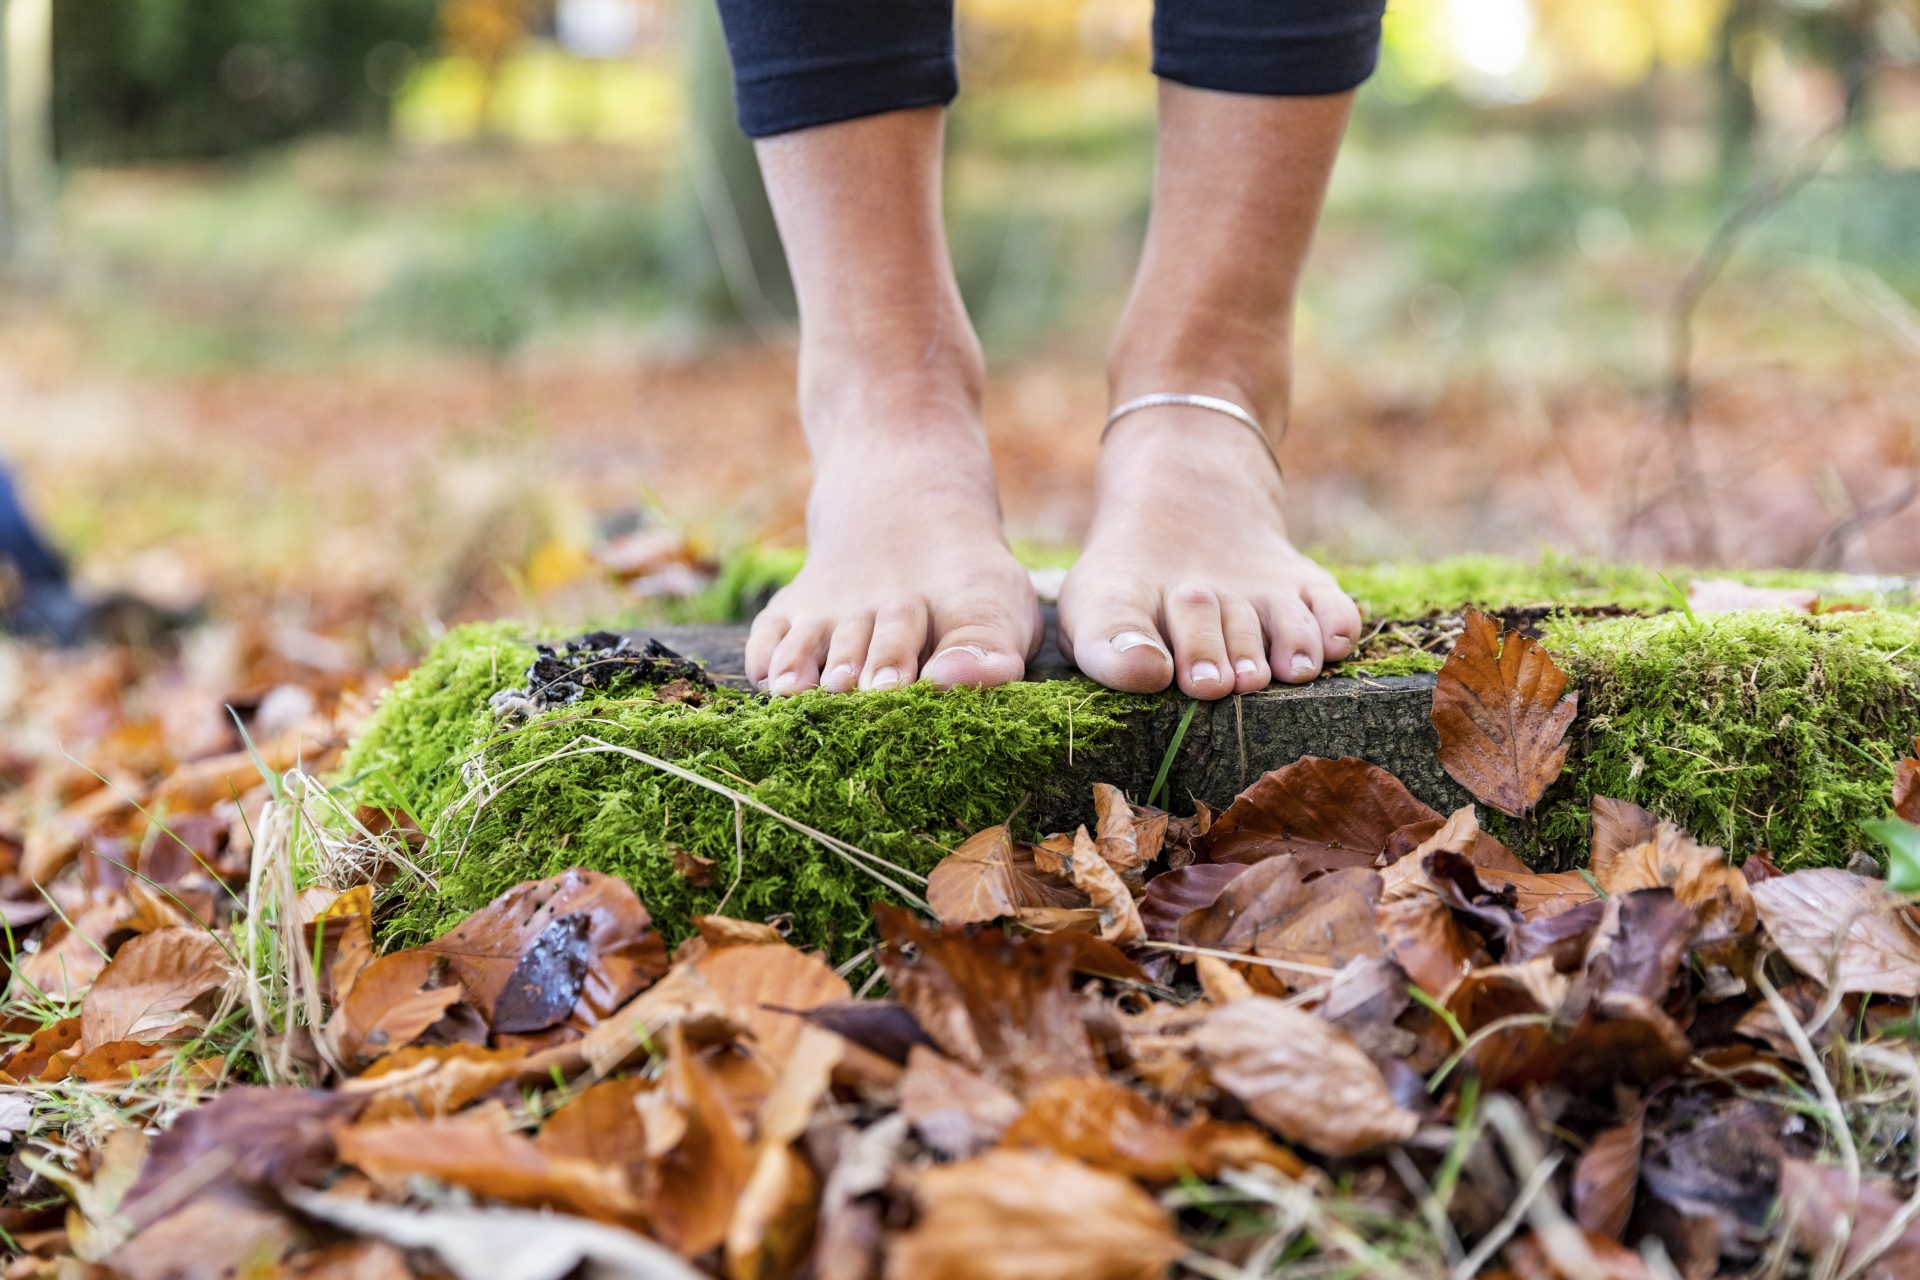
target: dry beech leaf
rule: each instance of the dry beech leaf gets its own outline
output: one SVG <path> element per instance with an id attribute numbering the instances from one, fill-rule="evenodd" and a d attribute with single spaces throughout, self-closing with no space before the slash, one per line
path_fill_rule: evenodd
<path id="1" fill-rule="evenodd" d="M 652 1083 L 635 1077 L 598 1082 L 577 1094 L 547 1117 L 533 1141 L 540 1151 L 551 1157 L 571 1159 L 622 1169 L 644 1159 L 647 1149 L 646 1130 L 635 1099 L 653 1087 Z"/>
<path id="2" fill-rule="evenodd" d="M 1024 1280 L 1071 1276 L 1079 1280 L 1156 1280 L 1185 1249 L 1163 1208 L 1133 1182 L 1051 1154 L 997 1150 L 968 1161 L 926 1169 L 915 1183 L 914 1198 L 920 1212 L 912 1228 L 895 1239 L 886 1261 L 885 1280 Z"/>
<path id="3" fill-rule="evenodd" d="M 1248 864 L 1232 863 L 1196 863 L 1179 869 L 1161 873 L 1148 881 L 1140 906 L 1141 919 L 1150 938 L 1159 941 L 1171 941 L 1177 939 L 1181 917 L 1213 905 L 1230 882 L 1246 870 Z"/>
<path id="4" fill-rule="evenodd" d="M 785 1280 L 800 1273 L 814 1238 L 820 1185 L 810 1165 L 788 1145 L 777 1145 L 763 1149 L 739 1195 L 723 1242 L 727 1280 Z"/>
<path id="5" fill-rule="evenodd" d="M 371 885 L 361 885 L 338 895 L 305 924 L 302 931 L 306 957 L 314 960 L 324 999 L 336 1002 L 373 956 L 372 920 L 373 908 Z"/>
<path id="6" fill-rule="evenodd" d="M 1590 803 L 1592 833 L 1589 864 L 1597 867 L 1633 847 L 1655 839 L 1659 823 L 1655 816 L 1639 806 L 1626 801 L 1595 795 Z"/>
<path id="7" fill-rule="evenodd" d="M 379 1059 L 359 1075 L 340 1083 L 339 1091 L 365 1098 L 364 1120 L 409 1119 L 447 1115 L 504 1086 L 551 1081 L 546 1057 L 530 1055 L 524 1048 L 492 1049 L 472 1044 L 458 1043 L 446 1045 L 409 1045 Z"/>
<path id="8" fill-rule="evenodd" d="M 1910 998 L 1920 994 L 1920 931 L 1882 882 L 1836 869 L 1809 869 L 1772 877 L 1751 886 L 1751 893 L 1767 932 L 1777 947 L 1796 968 L 1833 990 Z"/>
<path id="9" fill-rule="evenodd" d="M 418 950 L 395 952 L 369 962 L 351 981 L 327 1025 L 325 1033 L 336 1055 L 350 1065 L 357 1065 L 407 1045 L 438 1021 L 463 995 L 458 981 L 446 981 L 442 959 Z"/>
<path id="10" fill-rule="evenodd" d="M 1816 1257 L 1829 1250 L 1840 1260 L 1840 1274 L 1868 1280 L 1909 1280 L 1920 1272 L 1920 1224 L 1907 1211 L 1909 1198 L 1887 1181 L 1875 1178 L 1862 1180 L 1856 1193 L 1851 1188 L 1847 1172 L 1841 1168 L 1790 1157 L 1780 1162 L 1780 1199 L 1783 1221 L 1807 1253 Z M 1904 1226 L 1893 1233 L 1886 1250 L 1871 1262 L 1866 1261 L 1867 1250 L 1882 1238 L 1898 1219 Z"/>
<path id="11" fill-rule="evenodd" d="M 993 1145 L 1005 1130 L 1021 1113 L 1021 1105 L 1013 1095 L 977 1073 L 924 1046 L 915 1046 L 909 1053 L 906 1070 L 899 1084 L 899 1112 L 929 1148 L 951 1159 L 970 1157 Z"/>
<path id="12" fill-rule="evenodd" d="M 1397 829 L 1439 817 L 1390 773 L 1358 758 L 1305 758 L 1268 773 L 1239 794 L 1195 845 L 1205 859 L 1217 863 L 1256 863 L 1281 853 L 1304 858 L 1309 870 L 1372 865 Z"/>
<path id="13" fill-rule="evenodd" d="M 1143 878 L 1144 867 L 1158 856 L 1166 836 L 1168 816 L 1164 811 L 1131 805 L 1121 789 L 1102 783 L 1093 786 L 1097 822 L 1095 836 L 1101 857 L 1131 885 L 1138 886 Z"/>
<path id="14" fill-rule="evenodd" d="M 1539 643 L 1511 630 L 1503 639 L 1493 618 L 1469 609 L 1463 633 L 1436 679 L 1431 719 L 1440 740 L 1439 760 L 1448 773 L 1480 801 L 1512 817 L 1529 813 L 1562 770 L 1568 749 L 1567 734 L 1577 711 L 1577 697 L 1566 693 L 1567 678 Z"/>
<path id="15" fill-rule="evenodd" d="M 1289 1007 L 1278 999 L 1261 996 L 1232 1003 L 1208 1014 L 1195 1038 L 1195 1046 L 1217 1085 L 1239 1099 L 1254 1118 L 1285 1138 L 1327 1156 L 1342 1157 L 1409 1138 L 1418 1127 L 1418 1117 L 1397 1103 L 1377 1067 L 1347 1034 L 1315 1016 Z"/>
<path id="16" fill-rule="evenodd" d="M 1920 736 L 1914 740 L 1914 754 L 1897 762 L 1893 794 L 1893 808 L 1895 815 L 1910 823 L 1920 825 Z"/>
<path id="17" fill-rule="evenodd" d="M 1688 606 L 1697 614 L 1783 609 L 1795 613 L 1810 614 L 1818 611 L 1819 597 L 1817 592 L 1801 589 L 1759 587 L 1724 578 L 1690 580 L 1687 594 Z"/>
<path id="18" fill-rule="evenodd" d="M 1194 957 L 1195 972 L 1205 998 L 1212 1005 L 1219 1006 L 1257 994 L 1245 977 L 1229 962 L 1211 955 L 1202 954 Z"/>
<path id="19" fill-rule="evenodd" d="M 123 944 L 87 992 L 81 1003 L 82 1028 L 81 1048 L 90 1051 L 114 1042 L 140 1039 L 159 1040 L 181 1025 L 188 1011 L 205 996 L 224 987 L 233 971 L 227 951 L 213 935 L 202 928 L 174 927 L 137 935 Z"/>
<path id="20" fill-rule="evenodd" d="M 1576 1220 L 1584 1230 L 1615 1239 L 1621 1238 L 1627 1228 L 1637 1189 L 1644 1134 L 1644 1109 L 1637 1106 L 1625 1121 L 1599 1133 L 1575 1165 L 1570 1196 Z"/>
<path id="21" fill-rule="evenodd" d="M 1076 955 L 1072 945 L 1052 935 L 1012 936 L 995 927 L 962 930 L 931 927 L 904 910 L 877 903 L 874 910 L 884 944 L 878 956 L 896 997 L 940 1050 L 1018 1095 L 1054 1078 L 1091 1076 L 1097 1072 L 1093 1053 L 1070 982 Z"/>
<path id="22" fill-rule="evenodd" d="M 17 1081 L 37 1079 L 55 1056 L 79 1046 L 82 1033 L 82 1018 L 76 1014 L 44 1026 L 12 1051 L 4 1060 L 3 1066 L 6 1073 Z"/>
<path id="23" fill-rule="evenodd" d="M 605 1077 L 642 1054 L 648 1053 L 668 1028 L 678 1026 L 694 1027 L 698 1039 L 730 1039 L 745 1028 L 737 1021 L 734 1008 L 714 989 L 697 965 L 681 964 L 671 969 L 665 977 L 593 1027 L 580 1042 L 580 1051 L 596 1078 Z"/>
<path id="24" fill-rule="evenodd" d="M 665 947 L 638 898 L 623 880 L 577 868 L 548 879 L 514 887 L 421 950 L 445 957 L 473 1005 L 482 1012 L 493 1032 L 535 1032 L 572 1016 L 590 1026 L 663 974 L 668 967 Z"/>
<path id="25" fill-rule="evenodd" d="M 702 957 L 697 966 L 716 995 L 729 1007 L 732 1016 L 751 1032 L 754 1046 L 776 1071 L 783 1067 L 808 1025 L 800 1015 L 822 1005 L 851 998 L 850 985 L 820 958 L 782 943 L 778 945 L 726 947 Z"/>
<path id="26" fill-rule="evenodd" d="M 639 1224 L 643 1206 L 630 1189 L 623 1171 L 585 1160 L 548 1155 L 524 1135 L 503 1130 L 491 1121 L 470 1114 L 452 1118 L 353 1125 L 335 1133 L 341 1159 L 386 1185 L 399 1189 L 409 1177 L 428 1177 L 498 1201 L 530 1207 L 554 1207 L 601 1221 Z"/>
<path id="27" fill-rule="evenodd" d="M 714 1076 L 687 1042 L 683 1028 L 677 1024 L 668 1031 L 667 1066 L 658 1095 L 675 1106 L 685 1122 L 676 1142 L 657 1162 L 649 1208 L 653 1234 L 684 1257 L 693 1258 L 724 1242 L 734 1207 L 752 1172 L 752 1152 Z"/>
<path id="28" fill-rule="evenodd" d="M 721 916 L 706 915 L 695 918 L 693 922 L 699 938 L 711 951 L 737 946 L 786 946 L 787 941 L 784 935 L 770 924 Z"/>
<path id="29" fill-rule="evenodd" d="M 1353 959 L 1382 954 L 1382 944 L 1375 927 L 1374 906 L 1380 895 L 1380 877 L 1369 869 L 1343 868 L 1309 880 L 1303 859 L 1279 856 L 1254 865 L 1232 881 L 1211 905 L 1181 919 L 1178 940 L 1188 945 L 1245 953 L 1291 965 L 1311 966 L 1308 970 L 1267 969 L 1267 975 L 1288 988 L 1310 985 L 1320 978 L 1312 969 L 1336 969 Z"/>
<path id="30" fill-rule="evenodd" d="M 1032 847 L 1014 843 L 1008 827 L 1004 824 L 979 831 L 938 863 L 928 877 L 927 898 L 929 909 L 944 924 L 990 923 L 1029 908 L 1085 906 L 1086 897 L 1060 878 L 1039 872 Z"/>
<path id="31" fill-rule="evenodd" d="M 1600 889 L 1612 896 L 1644 888 L 1667 887 L 1699 917 L 1702 939 L 1715 940 L 1751 933 L 1759 921 L 1745 877 L 1726 862 L 1723 850 L 1696 842 L 1671 823 L 1659 823 L 1654 838 L 1621 850 L 1596 851 L 1590 869 Z"/>
<path id="32" fill-rule="evenodd" d="M 1476 963 L 1487 958 L 1480 936 L 1461 925 L 1451 908 L 1436 893 L 1426 892 L 1380 902 L 1374 909 L 1374 925 L 1387 946 L 1385 954 L 1403 969 L 1409 979 L 1427 993 L 1442 1001 L 1450 990 Z"/>
<path id="33" fill-rule="evenodd" d="M 1070 852 L 1059 854 L 1049 841 L 1036 850 L 1036 860 L 1041 870 L 1063 875 L 1086 896 L 1091 907 L 1097 911 L 1098 934 L 1104 940 L 1121 946 L 1145 938 L 1145 929 L 1131 891 L 1120 875 L 1103 857 L 1094 840 L 1083 825 L 1073 835 Z"/>
<path id="34" fill-rule="evenodd" d="M 1002 1147 L 1049 1150 L 1096 1168 L 1142 1180 L 1164 1182 L 1188 1176 L 1212 1178 L 1223 1168 L 1265 1166 L 1295 1178 L 1307 1169 L 1300 1159 L 1251 1126 L 1205 1119 L 1179 1123 L 1165 1108 L 1110 1078 L 1096 1078 L 1084 1081 L 1059 1080 L 1038 1091 L 1000 1139 Z"/>

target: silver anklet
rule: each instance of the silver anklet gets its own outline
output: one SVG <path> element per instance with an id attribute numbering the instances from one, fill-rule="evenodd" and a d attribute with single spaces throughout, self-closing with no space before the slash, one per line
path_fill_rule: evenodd
<path id="1" fill-rule="evenodd" d="M 1163 392 L 1143 395 L 1126 401 L 1111 411 L 1100 438 L 1103 444 L 1113 428 L 1123 417 L 1141 410 L 1160 407 L 1192 407 L 1225 415 L 1244 426 L 1258 437 L 1278 471 L 1280 466 L 1274 447 L 1265 430 L 1252 413 L 1233 401 L 1207 395 Z"/>

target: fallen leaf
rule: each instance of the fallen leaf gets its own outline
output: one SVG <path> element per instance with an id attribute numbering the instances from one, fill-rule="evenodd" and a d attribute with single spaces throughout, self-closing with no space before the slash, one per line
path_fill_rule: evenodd
<path id="1" fill-rule="evenodd" d="M 1177 939 L 1187 945 L 1245 953 L 1303 969 L 1270 969 L 1272 979 L 1290 988 L 1309 985 L 1353 959 L 1382 954 L 1382 943 L 1375 926 L 1374 905 L 1380 895 L 1380 876 L 1362 868 L 1343 868 L 1309 880 L 1303 860 L 1278 856 L 1256 864 L 1232 881 L 1210 906 L 1182 918 Z"/>
<path id="2" fill-rule="evenodd" d="M 699 938 L 711 951 L 738 946 L 788 946 L 785 936 L 771 924 L 720 916 L 707 915 L 694 918 L 693 922 Z"/>
<path id="3" fill-rule="evenodd" d="M 1671 823 L 1659 823 L 1654 838 L 1620 850 L 1596 848 L 1590 869 L 1602 890 L 1612 896 L 1644 888 L 1667 887 L 1699 917 L 1702 937 L 1707 940 L 1727 939 L 1753 932 L 1759 920 L 1745 876 L 1726 862 L 1723 850 L 1696 842 Z"/>
<path id="4" fill-rule="evenodd" d="M 1724 578 L 1690 580 L 1687 596 L 1688 605 L 1696 615 L 1758 610 L 1783 609 L 1795 613 L 1810 614 L 1818 611 L 1819 597 L 1817 592 L 1800 589 L 1759 587 Z"/>
<path id="5" fill-rule="evenodd" d="M 1315 1016 L 1293 1008 L 1274 998 L 1260 996 L 1232 1003 L 1207 1014 L 1195 1038 L 1195 1047 L 1217 1084 L 1238 1099 L 1255 1118 L 1285 1138 L 1327 1156 L 1342 1157 L 1409 1138 L 1419 1125 L 1418 1117 L 1397 1103 L 1377 1067 L 1348 1035 Z"/>
<path id="6" fill-rule="evenodd" d="M 1120 875 L 1102 856 L 1094 840 L 1083 825 L 1073 835 L 1070 854 L 1058 855 L 1046 844 L 1036 851 L 1036 861 L 1041 870 L 1063 875 L 1086 896 L 1089 903 L 1098 913 L 1098 932 L 1102 939 L 1122 946 L 1145 937 L 1145 929 L 1131 891 Z"/>
<path id="7" fill-rule="evenodd" d="M 355 976 L 326 1026 L 326 1036 L 336 1055 L 353 1067 L 407 1045 L 440 1020 L 463 995 L 459 982 L 445 982 L 444 961 L 419 949 L 383 955 L 369 963 Z"/>
<path id="8" fill-rule="evenodd" d="M 533 1142 L 543 1154 L 621 1169 L 644 1160 L 647 1152 L 647 1135 L 635 1098 L 654 1087 L 639 1077 L 602 1081 L 580 1092 L 546 1118 Z"/>
<path id="9" fill-rule="evenodd" d="M 1026 908 L 1085 905 L 1085 897 L 1060 877 L 1042 874 L 1036 865 L 1033 847 L 1014 843 L 1005 824 L 978 832 L 941 860 L 929 875 L 927 890 L 928 909 L 944 924 L 990 923 Z"/>
<path id="10" fill-rule="evenodd" d="M 1594 796 L 1590 802 L 1592 834 L 1589 866 L 1606 864 L 1629 849 L 1655 839 L 1659 822 L 1650 812 L 1633 803 L 1602 796 Z"/>
<path id="11" fill-rule="evenodd" d="M 807 1161 L 785 1144 L 763 1150 L 735 1203 L 724 1241 L 724 1261 L 728 1280 L 786 1280 L 800 1272 L 814 1238 L 819 1181 Z"/>
<path id="12" fill-rule="evenodd" d="M 679 1026 L 694 1027 L 697 1039 L 729 1039 L 746 1029 L 735 1018 L 735 1012 L 696 965 L 677 965 L 665 977 L 593 1027 L 580 1042 L 580 1051 L 597 1079 L 605 1077 L 642 1054 L 652 1052 L 669 1028 Z"/>
<path id="13" fill-rule="evenodd" d="M 548 879 L 515 886 L 421 951 L 446 958 L 470 1002 L 484 1014 L 495 1032 L 536 1032 L 572 1015 L 589 1027 L 663 974 L 668 967 L 665 948 L 644 907 L 624 880 L 577 868 Z"/>
<path id="14" fill-rule="evenodd" d="M 1144 867 L 1158 856 L 1166 835 L 1168 816 L 1164 811 L 1132 805 L 1118 788 L 1102 783 L 1093 787 L 1097 819 L 1095 837 L 1100 856 L 1133 887 L 1142 882 Z"/>
<path id="15" fill-rule="evenodd" d="M 1426 893 L 1380 902 L 1374 909 L 1374 923 L 1379 936 L 1386 944 L 1385 955 L 1397 963 L 1409 979 L 1430 995 L 1441 1000 L 1475 964 L 1488 958 L 1479 936 L 1461 925 L 1448 905 L 1436 894 Z"/>
<path id="16" fill-rule="evenodd" d="M 1627 1228 L 1637 1190 L 1644 1131 L 1644 1108 L 1636 1107 L 1625 1121 L 1598 1133 L 1575 1165 L 1571 1190 L 1572 1205 L 1576 1220 L 1584 1230 L 1619 1240 Z"/>
<path id="17" fill-rule="evenodd" d="M 1751 893 L 1770 938 L 1796 968 L 1833 990 L 1905 997 L 1920 995 L 1920 931 L 1882 883 L 1833 868 L 1801 870 L 1752 884 Z"/>
<path id="18" fill-rule="evenodd" d="M 733 1018 L 750 1031 L 755 1047 L 776 1071 L 782 1069 L 808 1024 L 800 1015 L 807 1011 L 851 996 L 850 985 L 822 960 L 784 944 L 730 947 L 709 953 L 697 965 L 715 994 L 727 1005 Z"/>
<path id="19" fill-rule="evenodd" d="M 16 1046 L 2 1062 L 6 1074 L 17 1080 L 37 1079 L 55 1056 L 79 1045 L 82 1033 L 82 1018 L 76 1014 L 47 1024 L 36 1031 L 24 1042 Z"/>
<path id="20" fill-rule="evenodd" d="M 886 1260 L 886 1280 L 1036 1280 L 1040 1277 L 1071 1276 L 1079 1280 L 1156 1280 L 1185 1249 L 1163 1209 L 1133 1182 L 1048 1153 L 995 1151 L 968 1161 L 926 1169 L 915 1184 L 914 1199 L 920 1211 L 913 1227 L 895 1239 Z"/>
<path id="21" fill-rule="evenodd" d="M 187 1020 L 186 1015 L 204 997 L 223 988 L 234 971 L 229 955 L 218 939 L 202 928 L 174 927 L 137 935 L 124 943 L 87 991 L 81 1003 L 82 1028 L 81 1048 L 90 1051 L 115 1041 L 164 1039 Z"/>
<path id="22" fill-rule="evenodd" d="M 1480 801 L 1512 817 L 1530 812 L 1562 770 L 1568 749 L 1567 734 L 1577 711 L 1576 696 L 1565 693 L 1567 678 L 1539 643 L 1512 630 L 1502 638 L 1492 617 L 1471 609 L 1465 615 L 1465 629 L 1436 679 L 1431 720 L 1440 739 L 1439 758 L 1446 771 Z"/>
<path id="23" fill-rule="evenodd" d="M 440 1205 L 423 1212 L 330 1194 L 293 1191 L 287 1198 L 304 1214 L 350 1233 L 381 1239 L 404 1249 L 430 1251 L 460 1280 L 562 1280 L 579 1274 L 637 1280 L 704 1280 L 701 1274 L 655 1243 L 629 1231 L 579 1219 L 515 1209 L 471 1209 Z"/>
<path id="24" fill-rule="evenodd" d="M 362 1118 L 370 1122 L 392 1119 L 415 1119 L 449 1114 L 488 1094 L 509 1085 L 524 1085 L 550 1079 L 548 1067 L 524 1048 L 492 1049 L 477 1045 L 460 1043 L 445 1045 L 409 1045 L 378 1059 L 362 1073 L 340 1083 L 339 1090 L 366 1099 Z"/>
<path id="25" fill-rule="evenodd" d="M 1223 1168 L 1269 1167 L 1288 1177 L 1299 1177 L 1307 1171 L 1303 1161 L 1250 1126 L 1205 1119 L 1180 1124 L 1165 1108 L 1110 1078 L 1060 1080 L 1041 1088 L 1001 1137 L 1003 1148 L 1048 1150 L 1095 1168 L 1141 1180 L 1164 1182 L 1190 1176 L 1213 1178 Z"/>
<path id="26" fill-rule="evenodd" d="M 723 1242 L 738 1199 L 753 1170 L 752 1152 L 713 1075 L 686 1041 L 684 1029 L 677 1024 L 667 1031 L 667 1066 L 659 1093 L 684 1115 L 684 1127 L 677 1142 L 657 1163 L 649 1212 L 653 1234 L 684 1257 L 693 1258 Z"/>
<path id="27" fill-rule="evenodd" d="M 979 1074 L 926 1047 L 916 1046 L 910 1053 L 899 1087 L 899 1112 L 928 1147 L 951 1160 L 973 1156 L 993 1145 L 1021 1113 L 1021 1103 L 1010 1093 Z"/>
<path id="28" fill-rule="evenodd" d="M 494 1200 L 531 1207 L 554 1207 L 601 1221 L 635 1223 L 642 1219 L 642 1207 L 621 1171 L 588 1161 L 548 1155 L 525 1136 L 503 1130 L 487 1120 L 465 1115 L 438 1119 L 354 1125 L 337 1130 L 335 1137 L 341 1159 L 396 1190 L 412 1177 L 428 1177 Z"/>
<path id="29" fill-rule="evenodd" d="M 1248 868 L 1248 863 L 1196 863 L 1176 870 L 1164 872 L 1147 881 L 1140 905 L 1140 916 L 1150 938 L 1159 941 L 1171 941 L 1177 938 L 1181 918 L 1212 905 L 1228 885 Z"/>
<path id="30" fill-rule="evenodd" d="M 1920 737 L 1916 737 L 1913 754 L 1897 762 L 1893 792 L 1893 808 L 1895 815 L 1912 824 L 1920 825 Z"/>
<path id="31" fill-rule="evenodd" d="M 1218 863 L 1255 863 L 1282 853 L 1303 858 L 1309 870 L 1372 865 L 1397 829 L 1440 816 L 1413 796 L 1393 774 L 1352 756 L 1335 760 L 1307 757 L 1267 773 L 1238 795 L 1195 845 L 1207 860 Z"/>
<path id="32" fill-rule="evenodd" d="M 674 872 L 692 886 L 702 888 L 712 885 L 717 865 L 716 861 L 693 853 L 676 844 L 670 850 Z"/>
<path id="33" fill-rule="evenodd" d="M 1094 1075 L 1094 1056 L 1069 983 L 1075 955 L 1071 946 L 1043 933 L 1016 938 L 995 927 L 963 930 L 930 927 L 904 910 L 877 903 L 874 910 L 884 944 L 877 956 L 896 996 L 940 1050 L 1019 1095 L 1054 1078 Z"/>
<path id="34" fill-rule="evenodd" d="M 1907 1213 L 1909 1198 L 1881 1178 L 1863 1179 L 1855 1193 L 1845 1169 L 1790 1157 L 1781 1161 L 1779 1187 L 1784 1224 L 1809 1257 L 1833 1256 L 1839 1258 L 1839 1273 L 1867 1280 L 1908 1280 L 1920 1272 L 1920 1222 Z M 1867 1250 L 1885 1238 L 1897 1218 L 1902 1220 L 1901 1228 L 1893 1231 L 1883 1252 L 1868 1263 Z"/>

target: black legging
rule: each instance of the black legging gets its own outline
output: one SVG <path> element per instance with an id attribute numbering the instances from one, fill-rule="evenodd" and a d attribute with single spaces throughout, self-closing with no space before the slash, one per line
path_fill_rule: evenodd
<path id="1" fill-rule="evenodd" d="M 949 103 L 959 90 L 954 53 L 953 0 L 717 0 L 735 71 L 735 88 L 741 128 L 754 138 L 899 109 Z M 1363 82 L 1376 64 L 1384 0 L 1157 0 L 1153 24 L 1154 74 L 1199 88 L 1263 95 L 1298 96 L 1340 93 Z"/>

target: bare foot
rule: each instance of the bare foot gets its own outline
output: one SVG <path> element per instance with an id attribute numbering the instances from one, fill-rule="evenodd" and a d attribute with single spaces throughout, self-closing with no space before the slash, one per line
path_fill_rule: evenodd
<path id="1" fill-rule="evenodd" d="M 1272 679 L 1295 684 L 1315 679 L 1324 663 L 1350 654 L 1360 630 L 1359 611 L 1327 572 L 1295 549 L 1284 531 L 1281 475 L 1247 428 L 1210 410 L 1163 406 L 1136 412 L 1117 423 L 1101 453 L 1097 474 L 1095 516 L 1082 554 L 1064 581 L 1059 608 L 1061 649 L 1086 675 L 1114 689 L 1144 692 L 1163 689 L 1173 681 L 1192 698 L 1209 699 L 1266 688 Z"/>
<path id="2" fill-rule="evenodd" d="M 1028 575 L 1011 554 L 1001 531 L 1001 514 L 983 434 L 967 395 L 889 394 L 870 382 L 857 396 L 809 417 L 816 476 L 809 501 L 807 561 L 795 581 L 775 595 L 753 626 L 747 649 L 747 674 L 758 685 L 780 695 L 820 687 L 832 691 L 891 688 L 923 678 L 937 685 L 995 685 L 1018 680 L 1039 645 L 1042 621 Z"/>

